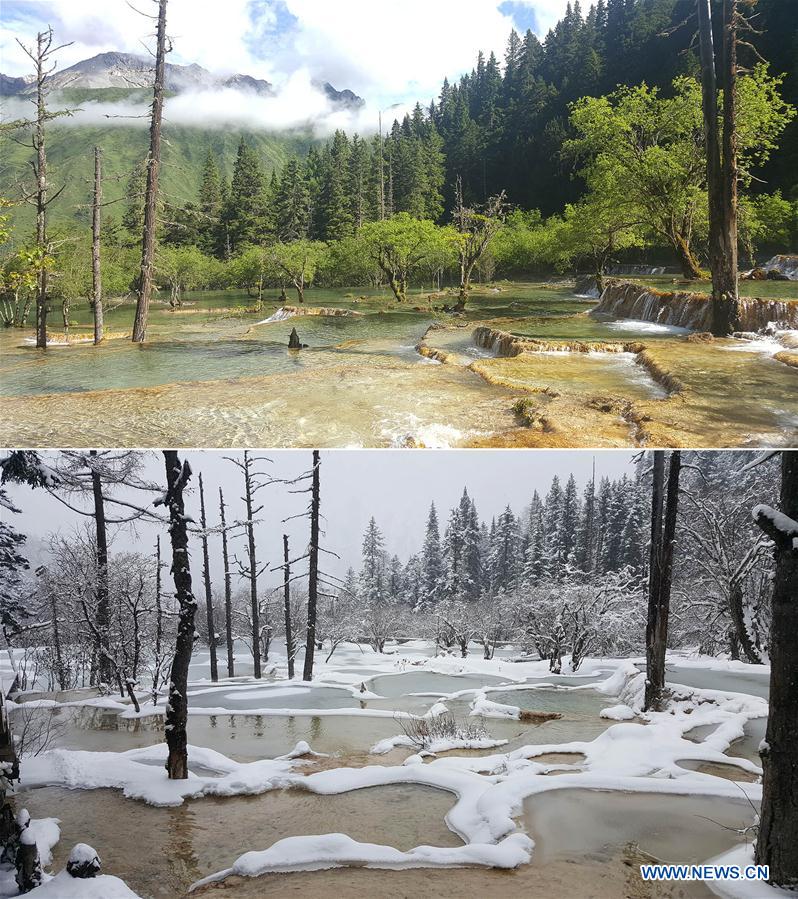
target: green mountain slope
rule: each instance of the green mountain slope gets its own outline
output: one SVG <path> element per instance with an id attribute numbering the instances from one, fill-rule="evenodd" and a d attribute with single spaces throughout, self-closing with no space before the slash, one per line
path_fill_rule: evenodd
<path id="1" fill-rule="evenodd" d="M 75 221 L 88 222 L 89 214 L 85 204 L 90 203 L 93 175 L 93 149 L 96 144 L 102 148 L 104 161 L 104 200 L 113 200 L 123 196 L 130 172 L 144 157 L 147 151 L 149 136 L 146 124 L 66 125 L 55 122 L 48 128 L 47 145 L 50 180 L 55 189 L 65 185 L 62 193 L 50 209 L 53 224 L 64 224 Z M 282 166 L 292 155 L 304 155 L 315 139 L 308 135 L 240 130 L 205 129 L 165 124 L 163 132 L 162 186 L 166 200 L 181 204 L 196 200 L 203 165 L 209 146 L 217 156 L 221 170 L 230 178 L 238 144 L 242 135 L 258 154 L 267 173 Z M 4 137 L 0 143 L 2 158 L 0 165 L 0 195 L 14 200 L 19 198 L 24 180 L 30 188 L 32 149 Z M 34 210 L 29 204 L 23 204 L 12 209 L 12 224 L 24 231 L 34 226 Z M 121 215 L 123 203 L 109 207 L 108 213 L 118 219 Z"/>

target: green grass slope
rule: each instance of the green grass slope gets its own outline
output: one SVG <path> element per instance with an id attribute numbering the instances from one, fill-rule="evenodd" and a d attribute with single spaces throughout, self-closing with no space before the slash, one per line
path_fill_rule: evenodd
<path id="1" fill-rule="evenodd" d="M 88 223 L 93 175 L 93 154 L 95 145 L 102 147 L 104 163 L 104 200 L 109 201 L 122 197 L 131 171 L 147 152 L 149 135 L 146 120 L 133 124 L 112 123 L 97 125 L 62 124 L 57 120 L 48 127 L 47 144 L 49 176 L 54 190 L 64 185 L 64 190 L 50 209 L 53 224 Z M 172 125 L 165 121 L 163 130 L 162 173 L 161 187 L 167 200 L 179 204 L 196 201 L 203 167 L 208 148 L 214 151 L 225 176 L 231 176 L 239 139 L 243 136 L 259 155 L 266 173 L 279 168 L 293 155 L 304 155 L 315 139 L 306 134 L 238 130 L 207 129 Z M 32 186 L 30 162 L 33 155 L 30 146 L 22 146 L 16 141 L 28 138 L 18 133 L 15 141 L 5 136 L 0 141 L 0 196 L 13 200 L 20 198 L 23 185 Z M 28 203 L 13 207 L 11 217 L 18 234 L 33 228 L 35 211 Z M 114 94 L 101 99 L 118 99 L 116 89 L 82 91 L 68 102 L 81 102 L 87 95 Z M 108 214 L 117 218 L 121 217 L 123 203 L 108 208 Z"/>

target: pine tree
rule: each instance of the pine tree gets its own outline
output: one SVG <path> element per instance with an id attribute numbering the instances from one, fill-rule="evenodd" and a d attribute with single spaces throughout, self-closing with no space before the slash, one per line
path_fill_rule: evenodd
<path id="1" fill-rule="evenodd" d="M 497 520 L 493 542 L 491 560 L 493 587 L 494 594 L 501 594 L 512 595 L 518 589 L 520 560 L 518 551 L 519 547 L 520 537 L 518 521 L 508 504 Z"/>
<path id="2" fill-rule="evenodd" d="M 275 234 L 279 241 L 288 241 L 307 238 L 310 221 L 310 193 L 302 166 L 296 158 L 291 158 L 285 166 L 275 186 L 273 198 L 273 207 Z"/>
<path id="3" fill-rule="evenodd" d="M 528 514 L 528 527 L 525 542 L 522 577 L 524 584 L 529 587 L 535 586 L 543 577 L 546 569 L 545 560 L 545 549 L 546 541 L 544 511 L 544 506 L 537 491 L 534 491 Z"/>
<path id="4" fill-rule="evenodd" d="M 352 137 L 349 159 L 348 184 L 350 199 L 350 217 L 354 228 L 359 229 L 365 222 L 373 219 L 373 205 L 370 201 L 370 182 L 371 162 L 368 144 L 356 134 Z"/>
<path id="5" fill-rule="evenodd" d="M 594 480 L 592 478 L 586 486 L 583 494 L 582 509 L 576 536 L 575 563 L 578 570 L 591 575 L 595 569 L 596 555 L 596 501 Z"/>
<path id="6" fill-rule="evenodd" d="M 424 581 L 424 575 L 422 559 L 418 554 L 413 554 L 408 559 L 405 565 L 403 573 L 403 579 L 405 587 L 405 599 L 413 610 L 417 610 L 421 608 L 425 600 Z"/>
<path id="7" fill-rule="evenodd" d="M 561 512 L 559 524 L 559 565 L 563 567 L 570 563 L 573 559 L 576 546 L 576 538 L 579 521 L 579 502 L 575 480 L 572 473 L 568 479 L 565 490 L 563 494 Z"/>
<path id="8" fill-rule="evenodd" d="M 461 534 L 462 553 L 460 582 L 463 597 L 468 600 L 475 600 L 479 596 L 483 578 L 479 519 L 475 504 L 464 488 L 458 511 Z"/>
<path id="9" fill-rule="evenodd" d="M 384 538 L 373 516 L 369 522 L 363 539 L 362 550 L 362 566 L 359 581 L 359 594 L 363 601 L 369 606 L 385 602 L 387 598 L 386 591 L 386 554 L 384 548 Z"/>
<path id="10" fill-rule="evenodd" d="M 405 587 L 403 566 L 398 556 L 394 554 L 388 562 L 386 573 L 386 588 L 389 599 L 393 602 L 405 601 Z"/>
<path id="11" fill-rule="evenodd" d="M 207 153 L 200 184 L 198 206 L 200 215 L 199 236 L 199 244 L 204 253 L 220 256 L 224 254 L 224 242 L 222 238 L 221 218 L 223 201 L 222 182 L 216 158 L 214 152 L 209 148 Z"/>
<path id="12" fill-rule="evenodd" d="M 122 216 L 122 224 L 129 234 L 137 243 L 140 239 L 144 220 L 144 202 L 147 172 L 146 161 L 142 160 L 131 171 L 127 181 L 125 191 L 124 210 Z"/>
<path id="13" fill-rule="evenodd" d="M 441 598 L 444 585 L 444 570 L 437 513 L 433 502 L 429 512 L 424 543 L 422 551 L 422 578 L 424 601 L 433 603 Z"/>
<path id="14" fill-rule="evenodd" d="M 261 243 L 267 235 L 266 224 L 266 183 L 259 159 L 254 151 L 242 137 L 239 144 L 231 182 L 224 209 L 222 218 L 230 251 L 235 254 L 246 245 Z"/>
<path id="15" fill-rule="evenodd" d="M 544 570 L 545 574 L 555 579 L 559 579 L 562 573 L 561 558 L 561 549 L 562 543 L 560 531 L 562 523 L 563 495 L 559 477 L 555 474 L 545 501 L 544 516 L 545 544 L 544 549 Z"/>
<path id="16" fill-rule="evenodd" d="M 321 182 L 319 200 L 319 238 L 326 241 L 341 240 L 354 232 L 354 226 L 347 188 L 350 152 L 349 140 L 344 132 L 339 130 L 335 132 L 332 142 L 324 150 L 321 155 Z"/>
<path id="17" fill-rule="evenodd" d="M 459 506 L 450 510 L 450 514 L 444 534 L 443 543 L 443 558 L 445 574 L 445 587 L 444 594 L 447 600 L 462 599 L 463 561 L 463 544 L 462 525 Z"/>

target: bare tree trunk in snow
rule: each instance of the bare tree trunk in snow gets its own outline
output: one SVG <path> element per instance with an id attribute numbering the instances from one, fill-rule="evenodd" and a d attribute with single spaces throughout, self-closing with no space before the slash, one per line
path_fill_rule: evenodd
<path id="1" fill-rule="evenodd" d="M 782 451 L 780 514 L 767 507 L 757 507 L 754 511 L 756 523 L 773 540 L 776 565 L 773 587 L 770 650 L 771 665 L 769 711 L 765 740 L 760 751 L 763 767 L 763 790 L 759 829 L 755 850 L 755 863 L 768 865 L 771 882 L 790 889 L 798 887 L 798 746 L 798 523 L 798 451 Z"/>
<path id="2" fill-rule="evenodd" d="M 654 451 L 648 610 L 646 645 L 647 674 L 645 690 L 645 710 L 658 710 L 662 702 L 665 685 L 665 660 L 667 644 L 673 557 L 681 460 L 679 451 L 671 451 L 667 487 L 667 497 L 663 497 L 665 464 L 664 451 Z"/>
<path id="3" fill-rule="evenodd" d="M 294 675 L 294 643 L 292 627 L 290 600 L 290 577 L 289 548 L 288 535 L 283 535 L 284 563 L 283 567 L 284 579 L 284 611 L 288 675 L 289 679 L 293 679 Z"/>
<path id="4" fill-rule="evenodd" d="M 228 677 L 234 677 L 234 654 L 232 624 L 232 600 L 230 567 L 225 516 L 225 508 L 222 488 L 219 488 L 220 512 L 222 539 L 222 551 L 224 574 L 225 620 L 225 628 L 227 659 L 227 669 Z"/>
<path id="5" fill-rule="evenodd" d="M 313 450 L 313 463 L 311 497 L 311 529 L 309 557 L 308 606 L 307 634 L 303 672 L 303 680 L 308 681 L 312 680 L 316 639 L 317 600 L 318 586 L 319 515 L 320 511 L 320 455 L 318 450 Z"/>
<path id="6" fill-rule="evenodd" d="M 200 507 L 200 522 L 202 531 L 203 573 L 210 658 L 210 674 L 212 682 L 218 681 L 218 674 L 216 644 L 216 636 L 212 595 L 207 532 L 207 525 L 202 474 L 200 472 L 199 479 Z"/>
<path id="7" fill-rule="evenodd" d="M 165 720 L 165 727 L 168 755 L 166 767 L 169 779 L 188 779 L 187 733 L 186 729 L 188 708 L 187 693 L 188 672 L 193 648 L 197 602 L 193 594 L 188 547 L 188 538 L 183 491 L 191 475 L 191 469 L 187 461 L 181 462 L 176 450 L 163 450 L 167 480 L 167 489 L 163 502 L 169 510 L 169 531 L 172 549 L 172 572 L 179 612 L 176 642 L 170 677 L 169 689 Z"/>

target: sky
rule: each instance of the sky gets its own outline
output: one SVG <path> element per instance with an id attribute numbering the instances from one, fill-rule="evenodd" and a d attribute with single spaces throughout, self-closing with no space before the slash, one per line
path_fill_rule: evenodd
<path id="1" fill-rule="evenodd" d="M 565 480 L 572 471 L 581 492 L 591 475 L 594 458 L 597 478 L 632 475 L 634 453 L 626 451 L 539 450 L 524 452 L 513 450 L 453 450 L 415 451 L 382 449 L 321 451 L 321 507 L 326 535 L 321 544 L 342 558 L 325 557 L 323 564 L 328 572 L 342 577 L 349 565 L 359 567 L 362 536 L 372 514 L 385 535 L 387 552 L 398 554 L 403 561 L 420 547 L 431 501 L 436 503 L 442 532 L 449 509 L 458 502 L 465 486 L 474 499 L 481 518 L 489 521 L 509 504 L 517 514 L 523 512 L 535 490 L 545 494 L 555 473 Z M 48 534 L 67 536 L 92 521 L 70 511 L 45 492 L 17 485 L 7 485 L 9 497 L 22 512 L 14 514 L 1 509 L 5 521 L 28 536 L 28 556 L 34 567 L 45 562 Z M 228 507 L 227 519 L 244 518 L 242 474 L 225 456 L 241 457 L 242 453 L 219 451 L 194 451 L 186 454 L 194 471 L 193 488 L 186 501 L 187 511 L 199 522 L 198 474 L 202 472 L 210 526 L 218 522 L 218 489 L 222 487 Z M 265 487 L 259 497 L 264 506 L 256 531 L 262 559 L 276 566 L 282 559 L 282 534 L 287 532 L 297 555 L 308 543 L 309 524 L 304 518 L 283 524 L 284 519 L 302 512 L 309 498 L 303 494 L 291 494 L 283 484 Z M 138 523 L 134 529 L 127 525 L 114 528 L 112 550 L 151 552 L 158 532 L 166 542 L 166 529 L 162 525 Z M 306 450 L 280 450 L 261 453 L 273 461 L 260 467 L 274 478 L 292 479 L 309 468 L 312 454 Z M 161 453 L 146 454 L 143 476 L 160 484 L 165 480 Z M 218 585 L 221 578 L 221 542 L 214 538 L 211 542 L 212 572 Z M 201 560 L 200 541 L 193 539 L 194 576 L 199 579 Z M 231 550 L 243 558 L 243 539 L 234 542 Z M 279 573 L 267 578 L 276 585 Z"/>
<path id="2" fill-rule="evenodd" d="M 437 96 L 444 76 L 452 80 L 473 67 L 478 50 L 495 51 L 501 61 L 511 27 L 522 33 L 529 27 L 542 37 L 564 12 L 567 0 L 318 0 L 195 0 L 168 0 L 167 29 L 175 47 L 168 60 L 180 64 L 196 63 L 216 73 L 244 73 L 267 79 L 288 95 L 287 106 L 310 103 L 309 86 L 315 81 L 330 81 L 338 90 L 349 88 L 367 101 L 367 115 L 376 120 L 377 112 L 391 107 L 410 108 L 417 100 L 425 104 Z M 151 14 L 158 7 L 152 0 L 5 0 L 1 5 L 0 72 L 17 76 L 30 73 L 30 63 L 15 39 L 30 43 L 45 24 L 52 25 L 58 43 L 73 42 L 57 54 L 59 69 L 108 50 L 143 54 L 155 26 L 131 7 Z M 365 120 L 355 123 L 365 132 Z"/>

